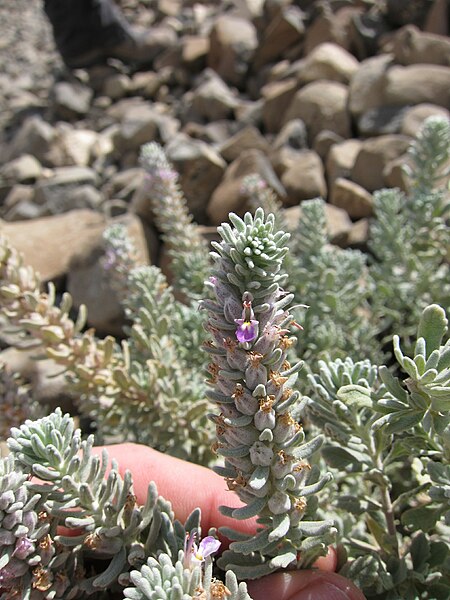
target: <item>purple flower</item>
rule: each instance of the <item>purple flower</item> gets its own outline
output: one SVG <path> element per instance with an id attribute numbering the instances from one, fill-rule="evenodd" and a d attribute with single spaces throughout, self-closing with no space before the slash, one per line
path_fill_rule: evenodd
<path id="1" fill-rule="evenodd" d="M 201 565 L 205 560 L 209 556 L 216 552 L 220 548 L 221 542 L 212 536 L 208 536 L 202 539 L 198 545 L 194 542 L 195 532 L 193 532 L 186 541 L 185 548 L 185 557 L 184 561 L 186 569 Z"/>
<path id="2" fill-rule="evenodd" d="M 240 319 L 233 319 L 238 326 L 236 330 L 236 336 L 239 342 L 242 343 L 251 342 L 257 338 L 259 330 L 259 322 L 253 317 L 255 316 L 252 307 L 251 300 L 244 298 L 242 316 Z"/>
<path id="3" fill-rule="evenodd" d="M 17 541 L 13 555 L 14 556 L 20 559 L 24 559 L 30 554 L 34 551 L 35 547 L 32 541 L 25 537 L 22 537 Z"/>
<path id="4" fill-rule="evenodd" d="M 257 338 L 258 332 L 258 321 L 253 319 L 249 321 L 242 319 L 235 319 L 235 322 L 238 326 L 236 330 L 236 337 L 240 343 L 250 342 Z"/>

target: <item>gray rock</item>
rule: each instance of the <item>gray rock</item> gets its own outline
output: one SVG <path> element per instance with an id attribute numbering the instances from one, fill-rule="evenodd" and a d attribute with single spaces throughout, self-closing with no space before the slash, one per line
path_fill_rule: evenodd
<path id="1" fill-rule="evenodd" d="M 424 103 L 404 110 L 400 133 L 408 136 L 415 137 L 420 130 L 426 118 L 430 116 L 439 116 L 450 119 L 450 112 L 445 108 L 434 105 L 435 104 Z"/>
<path id="2" fill-rule="evenodd" d="M 301 119 L 293 119 L 284 125 L 272 144 L 273 149 L 277 150 L 285 146 L 287 146 L 295 150 L 302 150 L 307 148 L 307 132 L 305 124 Z"/>
<path id="3" fill-rule="evenodd" d="M 366 217 L 371 217 L 373 213 L 373 198 L 371 194 L 361 186 L 350 180 L 338 177 L 333 183 L 330 189 L 330 203 L 335 206 L 344 209 L 352 219 L 358 219 Z"/>
<path id="4" fill-rule="evenodd" d="M 88 324 L 101 333 L 111 333 L 115 335 L 120 335 L 125 321 L 122 306 L 116 290 L 111 286 L 109 273 L 102 264 L 102 259 L 104 255 L 103 230 L 97 230 L 97 235 L 91 239 L 89 244 L 79 245 L 71 258 L 68 272 L 67 285 L 68 290 L 72 297 L 76 308 L 83 304 L 86 306 L 88 314 Z M 136 251 L 138 264 L 149 264 L 150 261 L 145 233 L 139 218 L 131 213 L 114 221 L 115 222 L 123 222 L 127 227 L 129 236 L 133 241 Z M 112 223 L 105 223 L 106 227 Z"/>
<path id="5" fill-rule="evenodd" d="M 53 86 L 53 107 L 56 114 L 59 118 L 70 120 L 78 118 L 87 114 L 90 108 L 93 92 L 91 88 L 80 83 L 58 82 Z"/>
<path id="6" fill-rule="evenodd" d="M 316 136 L 325 128 L 345 138 L 350 137 L 351 131 L 350 115 L 347 109 L 348 87 L 340 83 L 327 81 L 317 81 L 306 85 L 296 93 L 285 115 L 284 124 L 292 119 L 300 118 L 304 121 L 308 131 L 309 142 L 312 144 Z"/>
<path id="7" fill-rule="evenodd" d="M 437 65 L 450 66 L 450 40 L 445 36 L 424 32 L 413 25 L 407 25 L 397 31 L 388 44 L 388 50 L 392 51 L 396 62 L 402 65 L 423 64 L 433 64 Z"/>
<path id="8" fill-rule="evenodd" d="M 98 210 L 103 202 L 103 196 L 99 190 L 92 185 L 87 184 L 78 186 L 74 191 L 70 193 L 70 199 L 71 209 L 85 209 L 83 208 Z"/>
<path id="9" fill-rule="evenodd" d="M 38 160 L 33 156 L 29 154 L 25 154 L 3 165 L 0 169 L 0 177 L 10 183 L 32 183 L 42 175 L 42 166 Z"/>
<path id="10" fill-rule="evenodd" d="M 348 108 L 353 116 L 358 117 L 369 109 L 378 107 L 383 104 L 384 77 L 389 67 L 392 63 L 392 55 L 388 54 L 371 57 L 361 62 L 359 67 L 352 77 L 349 86 Z"/>
<path id="11" fill-rule="evenodd" d="M 241 191 L 243 181 L 246 176 L 254 173 L 259 174 L 280 197 L 285 196 L 285 192 L 266 155 L 258 150 L 248 150 L 229 165 L 221 182 L 214 191 L 209 202 L 207 209 L 207 214 L 211 223 L 216 226 L 227 220 L 230 212 L 235 212 L 241 215 L 248 209 L 247 201 Z"/>
<path id="12" fill-rule="evenodd" d="M 368 248 L 369 232 L 370 231 L 369 224 L 370 220 L 367 218 L 363 218 L 353 223 L 350 231 L 347 238 L 346 243 L 346 247 L 357 249 L 362 251 L 367 252 Z"/>
<path id="13" fill-rule="evenodd" d="M 188 122 L 183 128 L 183 133 L 192 138 L 206 142 L 207 144 L 219 146 L 225 143 L 232 136 L 236 133 L 236 122 L 229 120 L 220 120 L 205 124 L 193 122 Z"/>
<path id="14" fill-rule="evenodd" d="M 126 96 L 132 87 L 132 83 L 130 78 L 126 75 L 122 73 L 118 73 L 110 76 L 104 81 L 102 93 L 113 100 L 117 100 Z"/>
<path id="15" fill-rule="evenodd" d="M 334 145 L 342 143 L 344 140 L 344 138 L 336 133 L 327 129 L 324 129 L 315 137 L 312 148 L 321 158 L 325 164 L 327 159 L 329 152 Z"/>
<path id="16" fill-rule="evenodd" d="M 398 135 L 385 135 L 375 138 L 370 138 L 362 142 L 361 148 L 356 158 L 351 174 L 351 179 L 367 190 L 371 192 L 385 187 L 386 183 L 384 175 L 384 169 L 389 162 L 399 157 L 405 153 L 411 141 L 410 137 Z"/>
<path id="17" fill-rule="evenodd" d="M 291 151 L 290 155 L 290 159 L 284 171 L 281 176 L 281 182 L 286 191 L 286 198 L 283 199 L 283 205 L 288 206 L 299 204 L 302 200 L 311 199 L 317 197 L 326 197 L 327 193 L 327 186 L 325 180 L 322 162 L 318 154 L 312 150 L 302 150 L 300 151 Z"/>
<path id="18" fill-rule="evenodd" d="M 449 13 L 448 0 L 434 0 L 434 1 L 427 14 L 425 25 L 423 29 L 427 32 L 443 36 L 447 36 L 450 34 Z"/>
<path id="19" fill-rule="evenodd" d="M 59 161 L 55 166 L 73 166 L 86 167 L 91 163 L 99 137 L 96 132 L 88 129 L 76 129 L 66 123 L 58 123 L 56 130 L 57 134 L 52 151 L 53 162 Z"/>
<path id="20" fill-rule="evenodd" d="M 198 72 L 206 67 L 210 44 L 209 37 L 197 35 L 185 35 L 181 41 L 182 46 L 181 53 L 181 60 L 184 67 L 191 71 Z"/>
<path id="21" fill-rule="evenodd" d="M 150 27 L 146 27 L 149 32 L 147 36 L 147 44 L 150 39 L 152 44 L 148 46 L 148 62 L 152 61 L 157 57 L 158 57 L 164 52 L 169 50 L 177 45 L 178 41 L 177 33 L 173 27 L 167 24 L 159 23 L 158 26 Z"/>
<path id="22" fill-rule="evenodd" d="M 19 349 L 11 347 L 4 350 L 0 353 L 0 362 L 6 364 L 11 371 L 18 374 L 30 385 L 30 389 L 33 400 L 37 401 L 40 405 L 50 411 L 60 406 L 64 412 L 69 412 L 76 415 L 77 410 L 76 406 L 77 394 L 69 390 L 69 386 L 65 374 L 61 373 L 62 367 L 50 359 L 40 360 L 36 360 L 37 353 L 36 349 L 30 350 Z"/>
<path id="23" fill-rule="evenodd" d="M 305 33 L 304 46 L 304 52 L 306 56 L 315 48 L 321 44 L 331 42 L 336 44 L 349 51 L 352 47 L 351 31 L 353 19 L 362 12 L 362 8 L 357 6 L 349 6 L 345 5 L 333 12 L 326 10 L 317 16 L 308 26 Z"/>
<path id="24" fill-rule="evenodd" d="M 283 122 L 286 110 L 289 108 L 298 89 L 298 84 L 295 78 L 289 78 L 282 81 L 277 81 L 267 84 L 261 91 L 263 98 L 262 119 L 266 130 L 270 133 L 275 133 L 279 132 Z"/>
<path id="25" fill-rule="evenodd" d="M 152 71 L 146 72 L 138 72 L 133 75 L 131 81 L 131 92 L 137 95 L 139 95 L 147 99 L 154 99 L 163 83 L 159 74 Z"/>
<path id="26" fill-rule="evenodd" d="M 357 139 L 349 139 L 335 144 L 331 147 L 327 156 L 326 165 L 326 173 L 329 186 L 332 186 L 333 182 L 338 178 L 349 178 L 351 174 L 356 158 L 361 148 L 362 142 Z"/>
<path id="27" fill-rule="evenodd" d="M 266 29 L 256 52 L 253 64 L 253 68 L 257 69 L 268 63 L 280 58 L 292 46 L 301 42 L 305 31 L 304 18 L 304 14 L 297 6 L 285 6 L 274 17 Z"/>
<path id="28" fill-rule="evenodd" d="M 166 147 L 167 158 L 171 161 L 180 176 L 180 183 L 186 197 L 189 209 L 198 223 L 206 223 L 206 208 L 212 193 L 221 180 L 226 168 L 226 163 L 219 153 L 202 141 L 190 139 L 186 136 L 180 134 L 169 143 Z"/>
<path id="29" fill-rule="evenodd" d="M 250 62 L 258 43 L 256 29 L 250 20 L 230 14 L 223 14 L 216 19 L 212 27 L 209 38 L 209 51 L 207 61 L 208 66 L 217 72 L 223 80 L 229 84 L 239 86 L 244 84 Z"/>
<path id="30" fill-rule="evenodd" d="M 145 172 L 143 168 L 137 167 L 121 170 L 110 178 L 103 187 L 104 194 L 109 198 L 120 199 L 128 202 L 131 200 L 137 189 L 139 189 L 145 178 Z"/>
<path id="31" fill-rule="evenodd" d="M 330 239 L 331 243 L 345 247 L 352 228 L 352 223 L 346 212 L 342 209 L 327 203 L 325 206 L 325 215 L 327 232 Z M 301 204 L 285 209 L 285 217 L 288 224 L 288 228 L 292 230 L 296 228 L 298 223 L 301 218 L 302 210 Z"/>
<path id="32" fill-rule="evenodd" d="M 234 111 L 237 123 L 241 125 L 249 125 L 261 128 L 262 120 L 263 101 L 261 97 L 254 101 L 253 100 L 243 99 L 241 96 L 239 103 Z"/>
<path id="33" fill-rule="evenodd" d="M 40 214 L 39 207 L 35 205 L 33 201 L 34 195 L 34 190 L 33 186 L 27 185 L 15 184 L 11 189 L 4 201 L 1 211 L 2 217 L 7 221 L 14 221 L 37 218 Z"/>
<path id="34" fill-rule="evenodd" d="M 384 104 L 399 105 L 414 105 L 422 103 L 432 103 L 447 108 L 450 106 L 450 67 L 435 65 L 426 65 L 418 64 L 404 67 L 398 66 L 393 66 L 387 72 L 385 77 L 383 93 Z"/>
<path id="35" fill-rule="evenodd" d="M 117 153 L 120 154 L 129 151 L 138 151 L 141 146 L 150 141 L 159 139 L 159 127 L 161 120 L 161 111 L 151 104 L 140 101 L 132 103 L 126 106 L 121 121 L 119 130 L 114 137 L 114 146 Z"/>
<path id="36" fill-rule="evenodd" d="M 363 137 L 370 137 L 378 135 L 400 133 L 401 124 L 407 107 L 385 105 L 379 107 L 370 109 L 362 114 L 357 120 L 358 133 Z"/>
<path id="37" fill-rule="evenodd" d="M 352 228 L 352 222 L 345 210 L 327 203 L 325 206 L 325 213 L 327 225 L 327 230 L 331 243 L 344 247 L 347 245 L 349 235 Z"/>
<path id="38" fill-rule="evenodd" d="M 231 162 L 240 156 L 241 153 L 250 149 L 258 149 L 265 153 L 268 153 L 270 148 L 269 144 L 259 131 L 259 130 L 252 126 L 247 126 L 230 138 L 222 145 L 217 149 L 221 155 L 227 162 Z"/>
<path id="39" fill-rule="evenodd" d="M 96 173 L 91 169 L 84 167 L 61 167 L 54 170 L 52 176 L 47 179 L 41 179 L 35 187 L 34 203 L 42 207 L 41 216 L 64 213 L 74 208 L 87 208 L 83 201 L 83 206 L 75 206 L 73 195 L 76 195 L 80 187 L 86 185 L 95 186 L 97 178 Z M 82 200 L 79 195 L 78 201 Z"/>
<path id="40" fill-rule="evenodd" d="M 25 264 L 32 266 L 39 273 L 43 281 L 53 280 L 66 274 L 68 269 L 68 265 L 74 253 L 78 252 L 81 248 L 88 247 L 102 233 L 105 226 L 105 217 L 97 212 L 88 210 L 74 210 L 64 214 L 21 222 L 7 223 L 0 220 L 0 231 L 10 242 L 13 247 L 23 254 Z"/>
<path id="41" fill-rule="evenodd" d="M 346 50 L 338 45 L 333 43 L 322 43 L 311 51 L 304 60 L 299 61 L 297 68 L 295 70 L 298 82 L 302 85 L 321 79 L 348 84 L 355 73 L 358 69 L 359 63 L 355 57 Z"/>
<path id="42" fill-rule="evenodd" d="M 208 69 L 205 73 L 204 79 L 192 93 L 188 95 L 185 101 L 189 104 L 189 96 L 191 96 L 190 103 L 192 112 L 198 117 L 207 121 L 214 121 L 224 119 L 231 117 L 238 104 L 238 100 L 236 96 L 221 78 L 212 71 Z"/>
<path id="43" fill-rule="evenodd" d="M 52 166 L 49 156 L 56 134 L 54 127 L 44 121 L 41 117 L 34 115 L 26 119 L 13 138 L 9 146 L 9 152 L 7 160 L 11 160 L 18 157 L 23 154 L 29 154 L 33 156 L 45 166 Z"/>
<path id="44" fill-rule="evenodd" d="M 387 188 L 398 188 L 403 191 L 407 192 L 410 191 L 410 182 L 404 168 L 405 164 L 405 157 L 402 156 L 389 161 L 383 169 L 383 177 Z"/>

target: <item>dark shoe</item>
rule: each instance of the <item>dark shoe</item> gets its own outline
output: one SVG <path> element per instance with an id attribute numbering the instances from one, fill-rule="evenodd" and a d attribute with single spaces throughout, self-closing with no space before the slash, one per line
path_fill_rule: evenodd
<path id="1" fill-rule="evenodd" d="M 104 63 L 110 58 L 116 58 L 128 64 L 132 64 L 141 65 L 150 64 L 160 50 L 158 40 L 155 39 L 154 31 L 148 30 L 139 30 L 131 29 L 127 34 L 124 40 L 117 44 L 110 46 L 106 45 L 95 47 L 86 52 L 73 57 L 64 57 L 64 61 L 67 66 L 72 69 L 81 68 L 88 68 L 98 64 Z"/>

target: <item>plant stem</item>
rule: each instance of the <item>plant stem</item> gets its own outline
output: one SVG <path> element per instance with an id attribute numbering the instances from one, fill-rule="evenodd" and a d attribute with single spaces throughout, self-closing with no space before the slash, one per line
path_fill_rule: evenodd
<path id="1" fill-rule="evenodd" d="M 375 446 L 374 440 L 372 436 L 369 436 L 368 442 L 368 448 L 375 467 L 382 475 L 382 477 L 379 484 L 380 498 L 386 520 L 387 530 L 393 542 L 392 546 L 397 558 L 399 557 L 399 550 L 394 511 L 392 502 L 389 491 L 388 485 L 385 480 L 384 471 L 384 464 L 380 453 Z"/>

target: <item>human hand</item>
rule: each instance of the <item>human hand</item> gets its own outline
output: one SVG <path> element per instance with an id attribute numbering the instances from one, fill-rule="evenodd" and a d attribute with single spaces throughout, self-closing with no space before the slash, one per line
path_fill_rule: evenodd
<path id="1" fill-rule="evenodd" d="M 221 505 L 241 505 L 239 499 L 227 489 L 222 478 L 209 469 L 168 456 L 145 446 L 127 443 L 107 447 L 108 454 L 118 461 L 121 475 L 126 470 L 133 472 L 134 490 L 138 503 L 145 504 L 149 482 L 155 481 L 159 494 L 170 501 L 177 518 L 183 523 L 194 508 L 200 507 L 202 516 L 201 523 L 204 532 L 213 527 L 229 526 L 247 533 L 253 533 L 255 529 L 255 520 L 239 521 L 223 516 L 217 508 Z M 316 562 L 317 570 L 308 570 L 279 572 L 248 583 L 248 590 L 254 600 L 364 600 L 364 595 L 348 580 L 333 572 L 336 567 L 336 554 L 331 548 L 329 554 Z M 96 448 L 97 453 L 102 448 Z"/>

